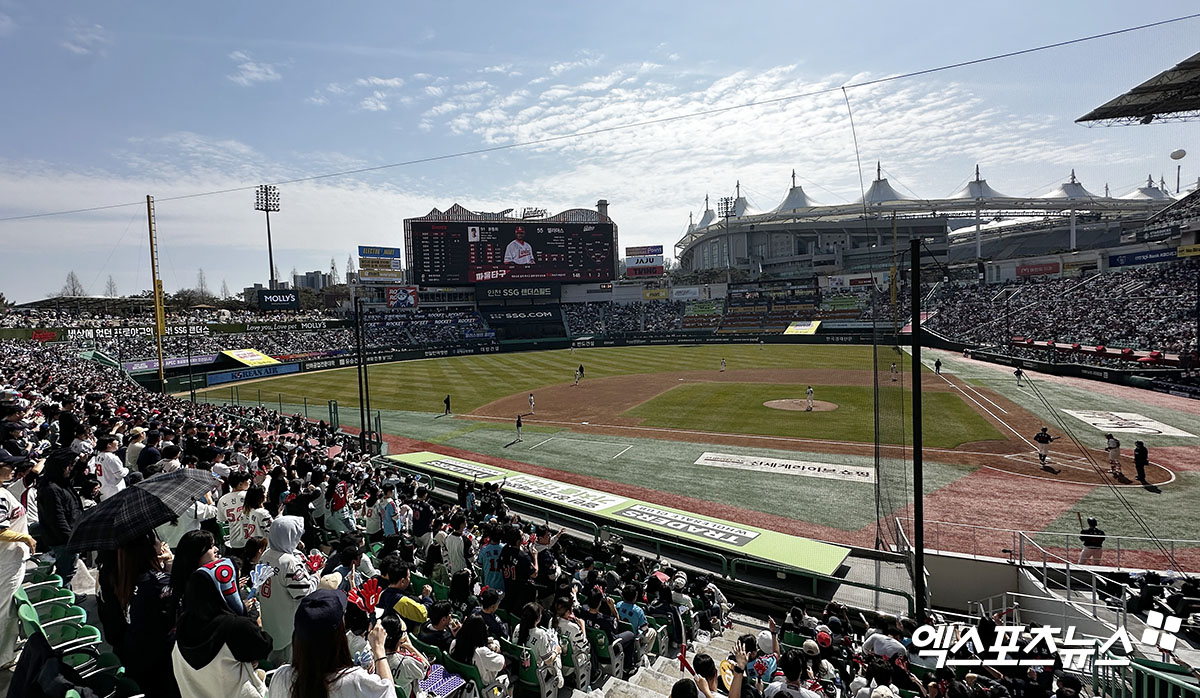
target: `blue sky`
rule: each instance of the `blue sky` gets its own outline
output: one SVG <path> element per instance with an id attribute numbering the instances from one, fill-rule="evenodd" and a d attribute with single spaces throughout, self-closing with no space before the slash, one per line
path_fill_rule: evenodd
<path id="1" fill-rule="evenodd" d="M 429 157 L 811 91 L 1189 14 L 1193 3 L 1015 2 L 988 13 L 969 3 L 434 3 L 173 3 L 0 1 L 0 217 L 170 197 Z M 755 205 L 770 209 L 784 196 L 793 167 L 812 198 L 828 204 L 856 198 L 858 177 L 845 105 L 837 92 L 695 119 L 281 188 L 283 210 L 272 219 L 276 260 L 283 274 L 343 264 L 356 244 L 401 244 L 403 219 L 457 202 L 477 211 L 536 205 L 556 211 L 608 199 L 624 245 L 674 244 L 706 195 L 730 195 L 736 180 Z M 879 160 L 897 188 L 930 197 L 949 195 L 969 177 L 976 162 L 994 188 L 1013 195 L 1042 193 L 1074 170 L 1092 191 L 1124 193 L 1152 175 L 1175 179 L 1167 153 L 1181 146 L 1195 152 L 1183 161 L 1185 181 L 1196 181 L 1200 152 L 1195 123 L 1087 129 L 1072 120 L 1122 91 L 1196 52 L 1199 21 L 1193 21 L 850 92 L 864 165 Z M 71 268 L 96 295 L 110 273 L 122 294 L 148 288 L 144 210 L 132 207 L 0 224 L 9 263 L 0 288 L 10 300 L 31 300 L 57 291 Z M 169 290 L 194 285 L 200 267 L 215 291 L 224 279 L 233 291 L 266 276 L 265 234 L 250 191 L 158 203 L 164 282 Z"/>

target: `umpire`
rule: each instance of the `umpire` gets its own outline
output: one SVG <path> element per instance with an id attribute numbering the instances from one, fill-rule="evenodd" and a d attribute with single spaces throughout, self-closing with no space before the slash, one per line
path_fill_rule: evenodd
<path id="1" fill-rule="evenodd" d="M 1146 479 L 1145 474 L 1146 468 L 1149 464 L 1148 459 L 1148 450 L 1142 441 L 1136 441 L 1133 454 L 1136 471 L 1136 480 L 1146 485 Z"/>

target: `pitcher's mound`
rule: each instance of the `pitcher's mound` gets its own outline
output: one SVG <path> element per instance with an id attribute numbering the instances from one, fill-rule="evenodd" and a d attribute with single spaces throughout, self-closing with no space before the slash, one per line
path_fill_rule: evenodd
<path id="1" fill-rule="evenodd" d="M 773 400 L 762 403 L 768 408 L 792 411 L 806 411 L 807 404 L 805 399 L 781 399 L 777 400 Z M 830 402 L 818 400 L 814 400 L 813 405 L 813 411 L 818 412 L 832 411 L 838 408 L 837 404 Z"/>

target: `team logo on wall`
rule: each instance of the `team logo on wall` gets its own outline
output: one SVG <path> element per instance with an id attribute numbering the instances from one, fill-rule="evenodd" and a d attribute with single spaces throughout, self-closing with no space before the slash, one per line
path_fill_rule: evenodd
<path id="1" fill-rule="evenodd" d="M 1128 433 L 1144 435 L 1155 435 L 1185 437 L 1195 437 L 1196 435 L 1157 421 L 1136 413 L 1086 410 L 1061 410 L 1081 420 L 1100 431 Z"/>
<path id="2" fill-rule="evenodd" d="M 392 309 L 417 308 L 418 304 L 418 291 L 417 287 L 405 286 L 400 287 L 387 287 L 387 308 Z"/>

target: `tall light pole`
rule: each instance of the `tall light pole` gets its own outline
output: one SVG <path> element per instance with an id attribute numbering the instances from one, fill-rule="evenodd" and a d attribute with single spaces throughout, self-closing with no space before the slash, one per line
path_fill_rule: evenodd
<path id="1" fill-rule="evenodd" d="M 735 214 L 736 200 L 734 197 L 723 197 L 718 200 L 718 212 L 725 220 L 726 241 L 727 283 L 731 283 L 731 271 L 733 247 L 733 241 L 730 229 L 730 219 Z"/>
<path id="2" fill-rule="evenodd" d="M 277 187 L 273 185 L 261 185 L 256 189 L 255 210 L 264 212 L 266 216 L 266 224 L 270 270 L 269 285 L 270 290 L 276 290 L 275 266 L 273 262 L 273 250 L 272 245 L 269 212 L 280 212 L 280 195 Z"/>
<path id="3" fill-rule="evenodd" d="M 1182 160 L 1187 154 L 1184 149 L 1178 149 L 1170 153 L 1170 158 L 1177 161 Z M 1176 194 L 1180 194 L 1181 164 L 1177 164 L 1177 179 Z"/>

